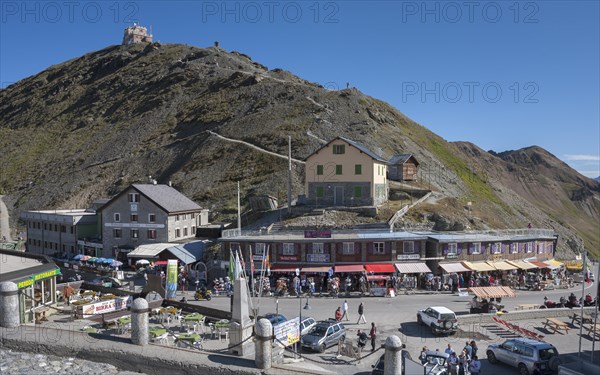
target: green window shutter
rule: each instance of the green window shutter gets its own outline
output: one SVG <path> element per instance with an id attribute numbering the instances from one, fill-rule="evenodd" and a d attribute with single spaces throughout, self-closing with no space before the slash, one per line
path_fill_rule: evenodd
<path id="1" fill-rule="evenodd" d="M 323 165 L 317 165 L 317 175 L 323 175 L 324 170 Z"/>
<path id="2" fill-rule="evenodd" d="M 316 189 L 316 196 L 319 197 L 323 197 L 324 195 L 324 190 L 322 186 L 317 186 Z"/>
<path id="3" fill-rule="evenodd" d="M 333 145 L 333 154 L 345 154 L 345 145 Z"/>
<path id="4" fill-rule="evenodd" d="M 362 173 L 362 165 L 358 164 L 356 165 L 355 166 L 355 174 L 357 175 L 361 175 Z"/>
<path id="5" fill-rule="evenodd" d="M 355 186 L 354 189 L 354 197 L 356 198 L 360 198 L 362 195 L 362 187 L 360 186 Z"/>
<path id="6" fill-rule="evenodd" d="M 336 175 L 341 175 L 343 174 L 343 170 L 342 165 L 336 165 Z"/>

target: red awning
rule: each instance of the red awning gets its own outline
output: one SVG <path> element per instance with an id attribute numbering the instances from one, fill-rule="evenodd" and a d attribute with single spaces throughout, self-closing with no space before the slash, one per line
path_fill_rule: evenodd
<path id="1" fill-rule="evenodd" d="M 357 264 L 355 265 L 335 265 L 334 269 L 336 273 L 340 273 L 344 272 L 345 273 L 360 272 L 364 272 L 364 266 L 361 264 Z"/>
<path id="2" fill-rule="evenodd" d="M 390 263 L 384 263 L 382 264 L 367 264 L 366 263 L 365 268 L 367 272 L 378 273 L 392 273 L 396 272 L 396 270 L 394 264 Z"/>
<path id="3" fill-rule="evenodd" d="M 167 265 L 168 263 L 168 261 L 164 260 L 160 260 L 153 263 L 156 265 Z"/>
<path id="4" fill-rule="evenodd" d="M 375 281 L 388 280 L 389 278 L 389 276 L 385 275 L 367 275 L 367 280 L 370 281 Z"/>
<path id="5" fill-rule="evenodd" d="M 533 260 L 529 260 L 528 262 L 538 267 L 539 268 L 549 268 L 549 265 L 541 261 Z"/>
<path id="6" fill-rule="evenodd" d="M 316 267 L 303 267 L 301 271 L 304 273 L 327 273 L 331 267 L 332 266 L 318 266 Z"/>
<path id="7" fill-rule="evenodd" d="M 289 264 L 274 264 L 271 268 L 271 272 L 294 272 L 297 270 L 296 269 L 300 268 L 299 265 Z"/>

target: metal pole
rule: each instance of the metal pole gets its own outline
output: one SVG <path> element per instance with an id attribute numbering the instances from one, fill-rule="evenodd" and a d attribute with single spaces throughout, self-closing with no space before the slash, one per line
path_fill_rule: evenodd
<path id="1" fill-rule="evenodd" d="M 288 215 L 291 214 L 292 189 L 292 170 L 291 149 L 291 136 L 288 136 L 288 184 L 287 188 L 288 208 Z"/>
<path id="2" fill-rule="evenodd" d="M 237 204 L 238 216 L 237 220 L 238 228 L 240 232 L 240 236 L 241 234 L 241 214 L 240 195 L 240 185 L 238 180 L 237 185 Z"/>
<path id="3" fill-rule="evenodd" d="M 600 273 L 600 260 L 598 263 L 598 271 L 595 276 L 595 279 L 597 291 L 595 301 L 594 327 L 594 330 L 592 336 L 592 343 L 591 362 L 594 363 L 594 356 L 596 337 L 596 332 L 595 330 L 597 326 L 597 322 L 599 309 L 600 300 L 599 302 L 600 296 L 600 292 L 599 294 L 600 288 L 598 287 L 598 283 L 600 282 L 597 278 Z"/>
<path id="4" fill-rule="evenodd" d="M 585 289 L 585 280 L 582 280 L 582 291 L 581 304 L 580 302 L 581 307 L 580 312 L 581 316 L 581 320 L 579 338 L 579 347 L 578 356 L 581 357 L 582 335 L 583 330 L 584 312 L 584 302 L 583 304 Z M 587 254 L 585 250 L 584 251 L 583 266 L 582 271 L 585 276 L 585 272 L 587 269 Z"/>
<path id="5" fill-rule="evenodd" d="M 302 326 L 301 328 L 302 316 L 302 298 L 300 295 L 299 302 L 299 324 L 298 328 L 299 332 L 299 339 L 298 343 L 300 343 L 298 346 L 297 344 L 297 353 L 299 354 L 301 346 L 301 336 Z"/>

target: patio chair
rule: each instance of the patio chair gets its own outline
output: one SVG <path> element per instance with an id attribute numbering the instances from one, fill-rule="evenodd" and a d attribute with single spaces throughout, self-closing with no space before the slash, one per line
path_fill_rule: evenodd
<path id="1" fill-rule="evenodd" d="M 216 327 L 215 328 L 214 323 L 209 323 L 208 325 L 209 327 L 211 338 L 216 339 L 216 337 L 218 333 Z"/>
<path id="2" fill-rule="evenodd" d="M 168 332 L 154 338 L 154 341 L 164 345 L 169 345 Z"/>
<path id="3" fill-rule="evenodd" d="M 177 309 L 175 314 L 174 317 L 177 321 L 181 322 L 183 317 L 182 313 L 182 309 Z"/>
<path id="4" fill-rule="evenodd" d="M 219 339 L 222 341 L 227 341 L 229 338 L 229 329 L 224 327 L 223 328 L 219 328 Z"/>

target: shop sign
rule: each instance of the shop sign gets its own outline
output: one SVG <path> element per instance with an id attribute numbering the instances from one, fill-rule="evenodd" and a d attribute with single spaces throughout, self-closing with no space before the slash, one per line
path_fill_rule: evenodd
<path id="1" fill-rule="evenodd" d="M 332 234 L 332 232 L 331 231 L 323 230 L 317 231 L 319 230 L 305 230 L 304 233 L 304 238 L 331 238 Z"/>
<path id="2" fill-rule="evenodd" d="M 420 258 L 420 254 L 401 254 L 397 255 L 397 260 L 419 260 Z"/>
<path id="3" fill-rule="evenodd" d="M 457 259 L 458 257 L 459 256 L 455 253 L 449 253 L 446 255 L 446 259 Z"/>
<path id="4" fill-rule="evenodd" d="M 298 257 L 296 256 L 279 256 L 278 259 L 282 261 L 297 261 L 298 259 Z"/>
<path id="5" fill-rule="evenodd" d="M 33 285 L 34 282 L 32 278 L 30 278 L 25 280 L 24 280 L 17 283 L 18 290 L 19 289 L 21 289 L 26 288 L 32 285 Z"/>
<path id="6" fill-rule="evenodd" d="M 115 299 L 97 302 L 78 306 L 78 309 L 80 309 L 80 315 L 86 318 L 98 314 L 102 314 L 126 309 L 130 303 L 131 296 L 128 297 L 120 297 Z"/>
<path id="7" fill-rule="evenodd" d="M 263 259 L 263 255 L 253 255 L 252 258 L 255 261 L 262 261 Z"/>
<path id="8" fill-rule="evenodd" d="M 307 259 L 307 262 L 315 262 L 326 263 L 330 262 L 330 254 L 308 254 L 306 255 Z"/>
<path id="9" fill-rule="evenodd" d="M 37 274 L 33 276 L 33 280 L 36 281 L 54 276 L 55 276 L 61 273 L 60 272 L 58 268 L 52 270 Z"/>

